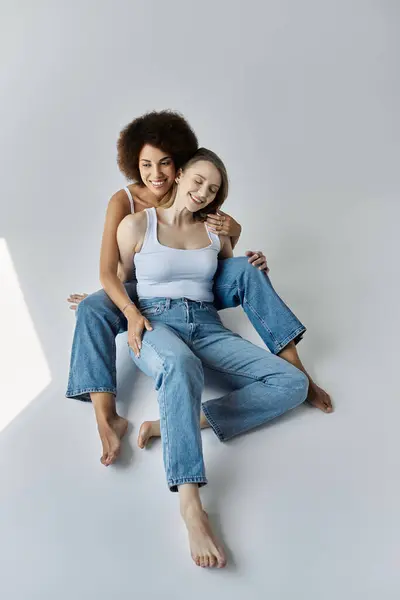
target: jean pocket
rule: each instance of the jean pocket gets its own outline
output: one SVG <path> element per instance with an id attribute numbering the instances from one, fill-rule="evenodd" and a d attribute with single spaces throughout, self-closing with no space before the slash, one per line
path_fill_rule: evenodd
<path id="1" fill-rule="evenodd" d="M 160 314 L 165 310 L 165 306 L 162 304 L 155 304 L 151 305 L 148 305 L 140 306 L 140 312 L 146 317 L 154 316 Z"/>

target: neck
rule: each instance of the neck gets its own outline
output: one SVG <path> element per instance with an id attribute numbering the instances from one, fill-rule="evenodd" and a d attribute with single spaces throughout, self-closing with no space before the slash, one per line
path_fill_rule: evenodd
<path id="1" fill-rule="evenodd" d="M 177 196 L 174 202 L 169 208 L 163 209 L 166 221 L 171 225 L 187 225 L 195 223 L 194 214 L 185 207 L 185 200 L 178 197 Z"/>
<path id="2" fill-rule="evenodd" d="M 139 186 L 140 190 L 140 195 L 139 197 L 142 201 L 150 206 L 156 207 L 160 205 L 160 203 L 164 200 L 165 196 L 161 198 L 157 196 L 146 187 L 148 186 L 142 185 L 144 186 Z"/>

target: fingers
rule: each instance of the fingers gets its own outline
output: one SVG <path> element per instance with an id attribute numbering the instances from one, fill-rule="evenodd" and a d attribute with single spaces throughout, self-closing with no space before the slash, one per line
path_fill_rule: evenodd
<path id="1" fill-rule="evenodd" d="M 88 296 L 88 294 L 72 294 L 67 298 L 67 302 L 72 303 L 78 304 Z"/>
<path id="2" fill-rule="evenodd" d="M 262 252 L 260 251 L 257 252 L 249 251 L 245 253 L 249 258 L 248 262 L 258 269 L 267 273 L 269 272 L 269 270 L 266 258 Z"/>
<path id="3" fill-rule="evenodd" d="M 207 217 L 206 223 L 209 229 L 215 233 L 223 235 L 227 235 L 227 228 L 223 226 L 226 225 L 225 220 L 225 216 L 221 215 L 222 216 L 211 214 L 210 213 Z"/>
<path id="4" fill-rule="evenodd" d="M 144 325 L 147 331 L 152 331 L 153 329 L 152 325 L 151 324 L 146 318 L 144 321 Z"/>
<path id="5" fill-rule="evenodd" d="M 248 261 L 251 264 L 259 258 L 259 257 L 258 253 L 252 252 L 253 253 L 249 254 L 250 257 Z"/>
<path id="6" fill-rule="evenodd" d="M 211 225 L 210 226 L 207 222 L 207 226 L 209 230 L 218 235 L 229 235 L 229 230 L 225 227 L 221 225 L 215 225 L 217 226 Z"/>
<path id="7" fill-rule="evenodd" d="M 141 340 L 139 339 L 135 336 L 129 336 L 129 340 L 128 344 L 131 349 L 133 352 L 136 358 L 140 358 Z"/>
<path id="8" fill-rule="evenodd" d="M 262 265 L 266 265 L 266 261 L 265 257 L 260 257 L 252 262 L 253 266 L 257 266 L 260 267 Z"/>
<path id="9" fill-rule="evenodd" d="M 216 215 L 208 214 L 207 217 L 207 221 L 208 223 L 216 225 L 221 224 L 225 221 L 225 217 Z"/>

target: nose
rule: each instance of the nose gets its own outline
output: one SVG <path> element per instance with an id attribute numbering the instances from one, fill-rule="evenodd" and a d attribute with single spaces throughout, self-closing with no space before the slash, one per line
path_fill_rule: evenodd
<path id="1" fill-rule="evenodd" d="M 152 178 L 155 179 L 159 178 L 161 174 L 161 168 L 159 164 L 155 164 L 154 166 L 153 164 L 152 174 Z"/>
<path id="2" fill-rule="evenodd" d="M 207 183 L 204 181 L 201 185 L 198 191 L 198 195 L 204 200 L 206 199 L 207 195 Z"/>

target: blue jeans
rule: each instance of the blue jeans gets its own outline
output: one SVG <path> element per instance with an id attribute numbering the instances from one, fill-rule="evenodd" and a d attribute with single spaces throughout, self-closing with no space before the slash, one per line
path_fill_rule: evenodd
<path id="1" fill-rule="evenodd" d="M 158 396 L 164 464 L 169 488 L 177 492 L 177 486 L 187 483 L 207 484 L 203 458 L 200 425 L 201 399 L 204 385 L 203 366 L 216 372 L 232 391 L 223 396 L 206 402 L 201 406 L 210 425 L 220 440 L 225 441 L 265 423 L 304 402 L 308 392 L 308 380 L 305 374 L 286 361 L 249 342 L 224 327 L 213 304 L 185 299 L 173 300 L 165 298 L 140 300 L 140 310 L 153 324 L 153 330 L 144 332 L 141 352 L 138 358 L 130 351 L 132 359 L 141 370 L 154 379 Z"/>
<path id="2" fill-rule="evenodd" d="M 89 296 L 79 304 L 77 311 L 77 319 L 72 348 L 68 386 L 65 396 L 90 401 L 90 392 L 108 392 L 116 394 L 116 351 L 115 336 L 127 330 L 127 320 L 102 289 Z M 267 275 L 251 265 L 246 257 L 236 257 L 219 261 L 218 268 L 214 281 L 214 304 L 218 310 L 234 307 L 241 305 L 253 325 L 268 348 L 273 354 L 277 354 L 291 341 L 298 343 L 306 329 L 285 304 L 275 291 Z M 132 282 L 125 285 L 128 294 L 136 304 L 136 283 Z"/>

